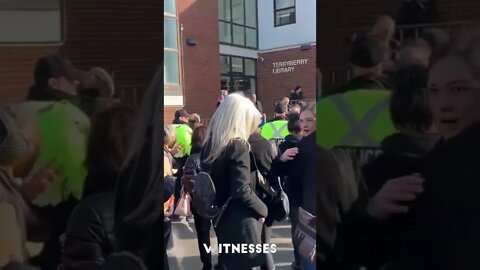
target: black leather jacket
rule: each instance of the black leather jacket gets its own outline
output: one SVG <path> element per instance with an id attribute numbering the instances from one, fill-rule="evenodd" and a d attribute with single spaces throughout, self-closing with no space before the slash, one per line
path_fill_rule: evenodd
<path id="1" fill-rule="evenodd" d="M 109 192 L 90 196 L 82 200 L 75 209 L 69 221 L 66 232 L 65 245 L 63 249 L 62 263 L 66 270 L 82 270 L 86 269 L 91 270 L 99 269 L 105 262 L 108 255 L 113 251 L 114 239 L 114 204 L 115 196 L 114 192 Z"/>

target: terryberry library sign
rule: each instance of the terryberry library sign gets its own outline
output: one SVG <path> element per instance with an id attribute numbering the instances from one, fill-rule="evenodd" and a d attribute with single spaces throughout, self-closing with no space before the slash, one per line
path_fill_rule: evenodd
<path id="1" fill-rule="evenodd" d="M 277 74 L 294 72 L 297 65 L 304 65 L 308 64 L 309 59 L 298 59 L 296 60 L 292 60 L 277 62 L 272 63 L 273 68 L 272 70 L 273 74 Z"/>

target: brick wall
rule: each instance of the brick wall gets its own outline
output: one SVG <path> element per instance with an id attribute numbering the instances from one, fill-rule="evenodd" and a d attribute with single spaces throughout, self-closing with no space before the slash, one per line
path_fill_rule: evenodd
<path id="1" fill-rule="evenodd" d="M 184 79 L 185 107 L 189 113 L 198 113 L 202 118 L 207 119 L 211 118 L 214 112 L 220 88 L 220 68 L 219 45 L 218 14 L 218 1 L 186 0 L 178 0 L 178 7 L 179 19 L 184 28 L 181 41 L 183 50 L 184 66 Z M 197 45 L 193 47 L 186 44 L 186 38 L 193 38 L 197 40 Z"/>
<path id="2" fill-rule="evenodd" d="M 273 104 L 286 96 L 290 96 L 290 91 L 297 85 L 301 85 L 303 89 L 304 99 L 315 99 L 316 89 L 316 48 L 314 45 L 309 51 L 302 51 L 298 48 L 289 49 L 278 51 L 259 54 L 259 59 L 263 57 L 263 61 L 258 61 L 257 64 L 258 69 L 257 73 L 258 79 L 258 98 L 262 103 L 265 113 L 273 113 Z M 273 63 L 298 59 L 308 59 L 308 63 L 304 65 L 296 65 L 294 72 L 273 74 Z"/>
<path id="3" fill-rule="evenodd" d="M 175 112 L 176 110 L 181 109 L 181 107 L 177 107 L 169 106 L 168 107 L 164 107 L 164 124 L 169 125 L 167 124 L 171 124 L 174 118 Z"/>
<path id="4" fill-rule="evenodd" d="M 0 102 L 4 103 L 17 102 L 25 100 L 30 86 L 32 85 L 33 79 L 33 72 L 36 61 L 41 57 L 57 51 L 58 47 L 54 46 L 13 46 L 11 47 L 0 47 Z"/>
<path id="5" fill-rule="evenodd" d="M 329 82 L 331 74 L 327 72 L 335 69 L 344 71 L 348 63 L 348 57 L 349 47 L 346 42 L 346 38 L 356 31 L 369 30 L 375 21 L 377 17 L 383 14 L 388 14 L 396 17 L 397 12 L 403 0 L 386 1 L 382 0 L 366 0 L 362 1 L 354 0 L 339 0 L 335 1 L 325 0 L 319 0 L 317 4 L 317 43 L 319 48 L 317 61 L 319 66 L 324 74 L 324 81 Z M 480 15 L 480 1 L 476 0 L 436 0 L 437 13 L 439 22 L 450 22 L 476 20 Z"/>
<path id="6" fill-rule="evenodd" d="M 162 46 L 163 42 L 163 2 L 156 0 L 83 0 L 81 1 L 66 1 L 67 40 L 61 50 L 72 59 L 73 63 L 82 68 L 88 68 L 92 66 L 98 66 L 103 67 L 114 74 L 117 90 L 126 102 L 132 105 L 139 105 L 145 91 L 162 60 L 163 54 Z"/>
<path id="7" fill-rule="evenodd" d="M 66 27 L 66 43 L 61 47 L 28 46 L 0 47 L 0 101 L 7 102 L 24 100 L 28 89 L 31 84 L 34 65 L 37 59 L 45 55 L 56 52 L 58 49 L 70 57 L 75 65 L 86 69 L 93 66 L 100 66 L 115 74 L 115 82 L 118 91 L 130 105 L 139 105 L 144 92 L 155 72 L 161 62 L 163 55 L 162 45 L 163 3 L 157 0 L 83 0 L 81 1 L 65 1 L 66 9 L 65 19 Z"/>

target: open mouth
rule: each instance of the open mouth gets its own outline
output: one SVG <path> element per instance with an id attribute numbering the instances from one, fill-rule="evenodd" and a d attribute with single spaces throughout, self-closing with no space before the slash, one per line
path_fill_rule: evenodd
<path id="1" fill-rule="evenodd" d="M 460 120 L 455 118 L 452 118 L 448 119 L 441 119 L 441 123 L 444 124 L 450 125 L 455 124 L 457 124 L 459 121 Z"/>

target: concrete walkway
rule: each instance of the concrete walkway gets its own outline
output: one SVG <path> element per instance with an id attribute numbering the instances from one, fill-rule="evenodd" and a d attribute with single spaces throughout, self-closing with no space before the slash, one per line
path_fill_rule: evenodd
<path id="1" fill-rule="evenodd" d="M 170 270 L 198 270 L 202 269 L 202 265 L 200 258 L 197 244 L 196 233 L 193 220 L 187 222 L 184 217 L 181 221 L 172 222 L 172 238 L 167 252 L 169 259 Z M 272 244 L 277 244 L 277 252 L 273 255 L 276 266 L 276 270 L 291 270 L 291 264 L 294 260 L 293 253 L 293 247 L 291 241 L 290 225 L 288 221 L 286 222 L 278 223 L 274 224 L 272 232 Z M 216 244 L 217 242 L 213 228 L 211 234 L 211 245 Z M 214 265 L 217 261 L 217 257 L 214 252 L 213 259 Z"/>

